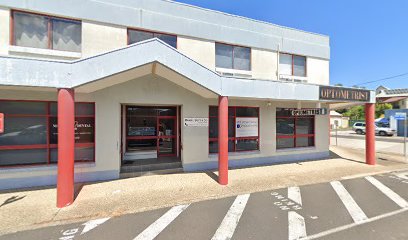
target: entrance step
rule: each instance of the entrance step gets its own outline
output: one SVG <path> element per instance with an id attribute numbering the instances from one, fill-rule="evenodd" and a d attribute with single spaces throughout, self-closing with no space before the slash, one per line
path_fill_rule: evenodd
<path id="1" fill-rule="evenodd" d="M 173 169 L 155 170 L 151 171 L 133 172 L 127 172 L 125 173 L 121 172 L 120 174 L 120 178 L 130 178 L 143 176 L 162 175 L 170 174 L 183 173 L 183 168 L 171 168 Z"/>

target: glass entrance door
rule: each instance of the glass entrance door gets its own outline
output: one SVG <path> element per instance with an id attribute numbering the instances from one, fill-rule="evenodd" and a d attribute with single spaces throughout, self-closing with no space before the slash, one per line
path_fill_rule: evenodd
<path id="1" fill-rule="evenodd" d="M 158 107 L 136 106 L 126 106 L 126 151 L 127 161 L 135 161 L 139 159 L 147 159 L 173 156 L 177 156 L 177 120 L 177 107 Z"/>

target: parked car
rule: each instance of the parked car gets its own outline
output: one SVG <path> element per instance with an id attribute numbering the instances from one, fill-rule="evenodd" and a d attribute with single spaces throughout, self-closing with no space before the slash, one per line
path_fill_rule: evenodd
<path id="1" fill-rule="evenodd" d="M 392 129 L 387 126 L 382 125 L 378 123 L 375 123 L 375 133 L 381 136 L 393 136 L 396 132 L 396 130 Z M 363 122 L 355 122 L 352 128 L 357 134 L 365 134 L 366 124 Z"/>

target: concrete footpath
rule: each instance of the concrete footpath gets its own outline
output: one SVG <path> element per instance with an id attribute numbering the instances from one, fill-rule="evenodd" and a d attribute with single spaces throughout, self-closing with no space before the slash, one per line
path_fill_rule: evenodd
<path id="1" fill-rule="evenodd" d="M 54 188 L 20 191 L 0 192 L 0 234 L 4 234 L 24 230 L 109 216 L 109 217 L 183 204 L 247 193 L 257 192 L 293 186 L 298 186 L 356 177 L 398 170 L 407 170 L 408 166 L 402 156 L 387 154 L 377 154 L 378 161 L 376 166 L 369 166 L 364 164 L 363 150 L 352 150 L 339 147 L 332 147 L 332 157 L 321 161 L 313 161 L 298 163 L 274 165 L 230 170 L 230 185 L 221 187 L 216 181 L 216 172 L 188 173 L 154 176 L 149 176 L 98 183 L 94 183 L 78 186 L 79 192 L 74 204 L 63 209 L 56 209 L 55 204 L 56 192 Z"/>

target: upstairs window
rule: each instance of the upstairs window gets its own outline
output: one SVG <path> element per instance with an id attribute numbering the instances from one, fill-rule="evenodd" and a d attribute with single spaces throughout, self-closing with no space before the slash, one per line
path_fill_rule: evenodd
<path id="1" fill-rule="evenodd" d="M 306 77 L 306 57 L 302 56 L 287 54 L 280 54 L 279 59 L 279 73 L 283 75 L 288 75 L 295 76 Z"/>
<path id="2" fill-rule="evenodd" d="M 251 71 L 251 49 L 246 47 L 241 47 L 224 44 L 218 43 L 215 44 L 216 52 L 216 68 L 222 68 L 240 70 Z"/>
<path id="3" fill-rule="evenodd" d="M 175 48 L 177 48 L 177 36 L 173 35 L 158 33 L 145 31 L 137 30 L 133 30 L 129 29 L 128 32 L 128 45 L 132 44 L 150 39 L 155 38 L 157 38 Z"/>
<path id="4" fill-rule="evenodd" d="M 81 22 L 79 21 L 71 20 L 35 14 L 12 11 L 12 18 L 13 30 L 11 44 L 17 46 L 37 48 L 58 50 L 62 51 L 79 52 L 81 51 Z"/>

